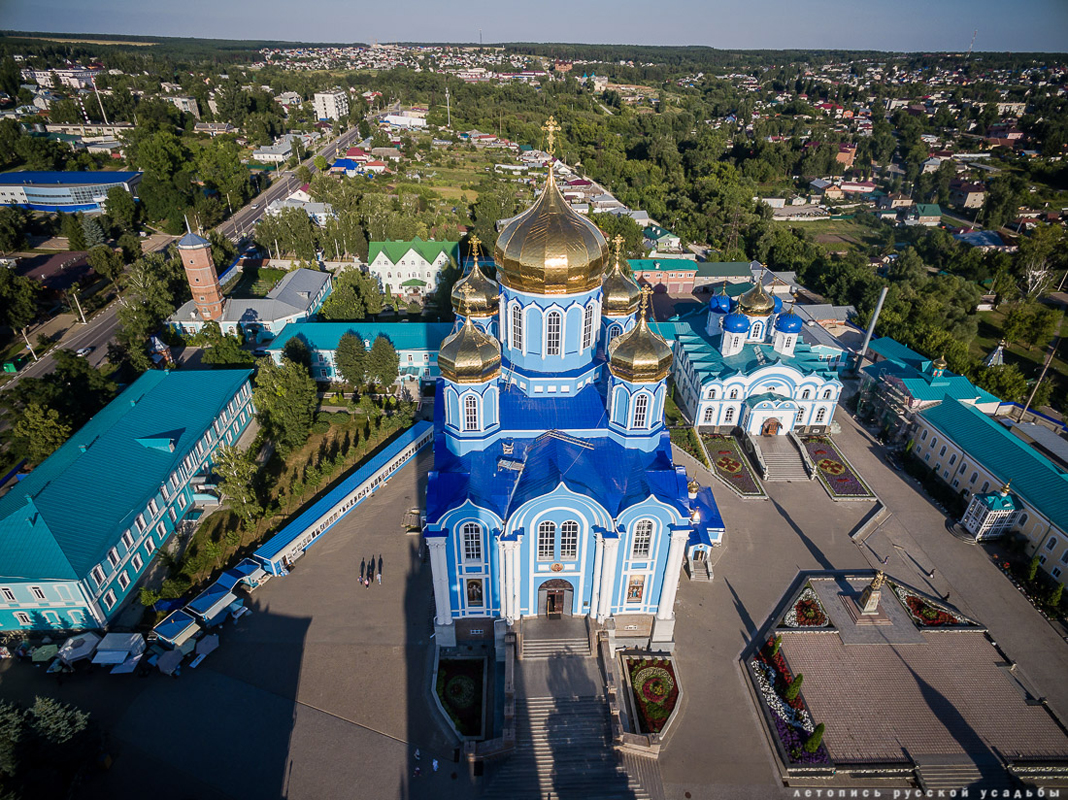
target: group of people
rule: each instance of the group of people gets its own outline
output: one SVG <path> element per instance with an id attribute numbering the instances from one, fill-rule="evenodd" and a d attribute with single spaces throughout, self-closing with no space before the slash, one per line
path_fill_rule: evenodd
<path id="1" fill-rule="evenodd" d="M 358 580 L 365 588 L 369 588 L 373 578 L 380 586 L 382 582 L 382 569 L 383 561 L 381 553 L 377 558 L 373 556 L 368 560 L 366 559 L 361 562 L 360 573 Z"/>

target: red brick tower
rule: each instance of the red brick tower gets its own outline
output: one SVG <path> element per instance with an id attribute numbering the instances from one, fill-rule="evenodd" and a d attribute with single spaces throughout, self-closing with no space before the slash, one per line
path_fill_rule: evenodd
<path id="1" fill-rule="evenodd" d="M 209 241 L 189 231 L 177 244 L 197 310 L 202 320 L 206 321 L 219 320 L 222 315 L 224 301 L 214 264 Z"/>

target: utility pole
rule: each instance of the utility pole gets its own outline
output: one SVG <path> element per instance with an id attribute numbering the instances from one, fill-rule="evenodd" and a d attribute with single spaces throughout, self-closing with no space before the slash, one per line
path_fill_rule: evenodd
<path id="1" fill-rule="evenodd" d="M 1054 336 L 1043 364 L 1043 366 L 1033 388 L 1029 394 L 1028 398 L 1019 415 L 1019 421 L 1022 422 L 1033 401 L 1038 389 L 1042 382 L 1047 372 L 1052 360 L 1058 349 L 1060 338 L 1060 323 L 1058 323 L 1058 329 Z"/>
<path id="2" fill-rule="evenodd" d="M 26 328 L 24 327 L 21 329 L 27 348 L 30 352 L 35 362 L 39 361 L 39 358 L 33 348 L 26 332 Z"/>
<path id="3" fill-rule="evenodd" d="M 76 282 L 68 291 L 68 296 L 73 298 L 76 307 L 81 318 L 82 324 L 87 324 L 87 322 L 78 297 L 79 288 Z"/>
<path id="4" fill-rule="evenodd" d="M 446 86 L 447 115 L 448 117 L 448 127 L 451 131 L 451 109 L 449 89 L 447 85 Z"/>

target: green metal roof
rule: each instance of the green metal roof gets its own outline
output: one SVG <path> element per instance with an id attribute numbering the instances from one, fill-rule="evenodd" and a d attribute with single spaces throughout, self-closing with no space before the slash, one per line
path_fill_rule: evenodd
<path id="1" fill-rule="evenodd" d="M 424 281 L 417 279 L 413 278 L 403 282 L 400 286 L 407 287 L 422 287 L 428 284 Z"/>
<path id="2" fill-rule="evenodd" d="M 651 271 L 663 272 L 668 271 L 685 271 L 696 272 L 697 268 L 696 262 L 685 259 L 628 259 L 628 263 L 631 269 L 638 272 Z"/>
<path id="3" fill-rule="evenodd" d="M 1068 477 L 1054 463 L 1014 435 L 1005 427 L 973 406 L 947 398 L 940 405 L 921 411 L 919 415 L 965 451 L 968 457 L 978 462 L 998 480 L 1003 483 L 1011 479 L 1011 490 L 1063 531 L 1068 531 Z"/>
<path id="4" fill-rule="evenodd" d="M 335 351 L 343 335 L 349 331 L 366 341 L 374 341 L 380 334 L 386 336 L 397 350 L 423 350 L 437 352 L 442 340 L 453 331 L 453 323 L 389 322 L 385 323 L 373 322 L 356 323 L 346 322 L 299 322 L 287 324 L 267 348 L 268 352 L 283 351 L 287 342 L 294 337 L 302 338 L 311 350 L 321 351 Z"/>
<path id="5" fill-rule="evenodd" d="M 80 579 L 100 562 L 188 453 L 253 372 L 249 370 L 178 371 L 149 370 L 95 416 L 62 446 L 0 500 L 0 579 Z"/>
<path id="6" fill-rule="evenodd" d="M 916 204 L 914 207 L 916 215 L 920 217 L 927 217 L 936 216 L 940 217 L 942 213 L 940 206 L 937 204 Z"/>
<path id="7" fill-rule="evenodd" d="M 415 251 L 429 262 L 432 262 L 443 252 L 459 264 L 459 247 L 457 242 L 437 241 L 423 241 L 419 236 L 410 241 L 398 241 L 370 242 L 369 251 L 368 263 L 373 262 L 380 253 L 384 253 L 391 263 L 396 264 L 411 250 Z"/>

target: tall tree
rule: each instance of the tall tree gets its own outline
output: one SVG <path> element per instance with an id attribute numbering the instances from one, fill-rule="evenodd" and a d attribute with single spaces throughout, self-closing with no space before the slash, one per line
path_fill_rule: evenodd
<path id="1" fill-rule="evenodd" d="M 262 513 L 263 508 L 257 497 L 254 486 L 254 479 L 258 470 L 255 460 L 249 452 L 242 452 L 233 447 L 223 446 L 215 454 L 213 471 L 221 477 L 220 490 L 229 503 L 230 507 L 247 525 Z"/>
<path id="2" fill-rule="evenodd" d="M 115 282 L 123 272 L 124 266 L 122 255 L 107 245 L 101 244 L 91 248 L 87 256 L 87 261 L 97 274 L 111 282 Z"/>
<path id="3" fill-rule="evenodd" d="M 59 413 L 55 409 L 43 407 L 36 403 L 30 403 L 13 425 L 12 432 L 18 448 L 25 453 L 32 463 L 39 464 L 70 438 L 71 428 L 61 420 Z"/>
<path id="4" fill-rule="evenodd" d="M 107 216 L 117 225 L 127 232 L 135 230 L 138 207 L 131 194 L 119 185 L 108 190 L 105 207 Z"/>
<path id="5" fill-rule="evenodd" d="M 367 363 L 367 373 L 373 380 L 387 390 L 397 380 L 399 373 L 399 357 L 392 343 L 383 335 L 379 335 L 375 340 L 368 354 Z"/>
<path id="6" fill-rule="evenodd" d="M 317 400 L 316 386 L 306 368 L 284 357 L 280 366 L 265 360 L 256 377 L 255 401 L 259 418 L 267 433 L 285 453 L 303 444 L 306 440 L 312 424 Z"/>
<path id="7" fill-rule="evenodd" d="M 368 354 L 363 339 L 351 332 L 347 332 L 341 338 L 335 353 L 335 358 L 338 372 L 344 380 L 355 389 L 364 383 L 367 368 Z"/>

